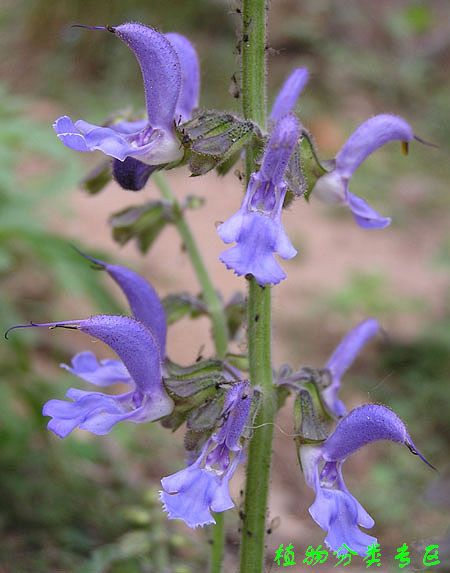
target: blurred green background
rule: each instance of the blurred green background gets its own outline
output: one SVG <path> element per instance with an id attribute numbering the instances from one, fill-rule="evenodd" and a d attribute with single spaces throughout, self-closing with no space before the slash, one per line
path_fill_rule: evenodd
<path id="1" fill-rule="evenodd" d="M 450 3 L 446 0 L 423 1 L 401 0 L 301 0 L 272 0 L 270 21 L 269 80 L 271 98 L 293 66 L 308 65 L 312 78 L 300 106 L 301 118 L 316 136 L 325 157 L 332 155 L 352 129 L 367 116 L 384 111 L 402 114 L 420 136 L 439 145 L 435 150 L 414 143 L 407 161 L 393 145 L 380 152 L 356 174 L 352 188 L 394 219 L 392 275 L 383 265 L 353 260 L 340 280 L 334 278 L 331 251 L 311 264 L 309 291 L 297 290 L 306 300 L 277 319 L 275 343 L 279 357 L 299 364 L 321 365 L 341 335 L 361 317 L 374 314 L 389 327 L 389 338 L 363 354 L 347 377 L 344 392 L 356 404 L 368 399 L 388 404 L 404 417 L 418 446 L 441 471 L 437 477 L 396 446 L 377 446 L 348 464 L 349 483 L 376 520 L 379 539 L 387 553 L 404 542 L 418 548 L 432 538 L 442 545 L 442 571 L 450 569 L 449 560 L 450 468 L 450 234 L 449 230 L 450 128 Z M 71 216 L 70 200 L 81 177 L 94 162 L 69 152 L 58 142 L 50 127 L 52 119 L 63 113 L 101 123 L 113 110 L 142 106 L 142 84 L 132 55 L 120 44 L 103 35 L 69 27 L 72 23 L 111 24 L 134 20 L 190 36 L 200 53 L 202 69 L 202 106 L 239 110 L 239 99 L 233 97 L 232 75 L 238 72 L 237 2 L 221 0 L 142 0 L 85 2 L 80 0 L 3 0 L 0 15 L 0 285 L 1 328 L 32 319 L 62 316 L 66 306 L 112 313 L 122 308 L 105 284 L 71 249 L 64 229 Z M 205 564 L 207 532 L 193 533 L 163 517 L 156 494 L 160 477 L 176 470 L 182 462 L 181 439 L 175 440 L 158 426 L 120 427 L 105 439 L 87 437 L 81 432 L 61 442 L 47 432 L 40 410 L 47 398 L 61 396 L 72 380 L 56 367 L 72 353 L 63 339 L 25 331 L 1 345 L 0 400 L 3 406 L 0 427 L 0 570 L 4 572 L 155 573 L 196 571 Z M 300 550 L 323 537 L 305 513 L 312 497 L 302 485 L 290 440 L 278 435 L 275 450 L 273 518 L 280 507 L 281 523 L 267 549 L 292 541 Z M 344 241 L 353 224 L 347 214 L 328 209 L 309 234 L 300 224 L 294 229 L 307 266 L 316 241 L 336 227 L 343 238 L 335 246 L 351 253 L 354 243 Z M 228 537 L 228 565 L 233 568 L 238 549 L 237 516 L 233 516 Z M 413 272 L 418 259 L 423 273 L 419 279 Z M 417 282 L 417 291 L 399 288 Z M 301 285 L 303 269 L 294 267 Z M 290 528 L 298 522 L 298 539 Z M 284 515 L 294 503 L 295 515 Z M 293 291 L 285 291 L 296 305 Z M 387 558 L 382 570 L 390 570 Z"/>

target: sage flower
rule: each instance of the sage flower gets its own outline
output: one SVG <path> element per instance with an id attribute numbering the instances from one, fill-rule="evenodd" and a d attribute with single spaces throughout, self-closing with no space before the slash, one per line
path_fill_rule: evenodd
<path id="1" fill-rule="evenodd" d="M 218 234 L 225 243 L 238 243 L 220 255 L 220 260 L 238 275 L 252 275 L 260 286 L 278 283 L 287 276 L 274 257 L 275 253 L 284 259 L 293 258 L 297 252 L 291 243 L 281 223 L 281 216 L 287 188 L 284 176 L 289 161 L 300 135 L 300 123 L 292 113 L 280 118 L 273 129 L 262 158 L 260 170 L 252 173 L 241 208 L 226 221 L 218 226 Z"/>
<path id="2" fill-rule="evenodd" d="M 326 202 L 339 204 L 349 207 L 356 222 L 360 226 L 367 229 L 382 229 L 390 224 L 391 219 L 382 216 L 373 209 L 361 198 L 349 192 L 349 185 L 351 178 L 355 171 L 368 156 L 386 143 L 396 140 L 408 143 L 415 138 L 412 129 L 406 121 L 398 116 L 384 114 L 375 116 L 361 124 L 349 138 L 336 156 L 334 162 L 334 168 L 328 173 L 319 178 L 313 190 L 313 195 Z"/>
<path id="3" fill-rule="evenodd" d="M 99 435 L 107 434 L 117 422 L 128 420 L 135 423 L 150 422 L 170 414 L 173 409 L 173 402 L 163 386 L 162 369 L 165 358 L 166 330 L 166 321 L 163 307 L 153 287 L 140 276 L 129 269 L 116 265 L 110 265 L 88 256 L 99 268 L 104 268 L 123 290 L 135 317 L 104 315 L 99 315 L 84 319 L 39 324 L 21 325 L 11 328 L 36 327 L 63 328 L 76 329 L 105 343 L 118 355 L 119 359 L 98 360 L 92 352 L 87 351 L 76 354 L 69 365 L 60 365 L 85 381 L 96 386 L 105 387 L 121 382 L 129 385 L 129 391 L 116 395 L 70 388 L 65 395 L 70 401 L 52 399 L 44 405 L 43 414 L 52 418 L 47 427 L 62 439 L 77 427 Z"/>
<path id="4" fill-rule="evenodd" d="M 245 458 L 242 441 L 242 436 L 250 411 L 252 396 L 252 389 L 248 381 L 243 381 L 233 385 L 227 393 L 221 415 L 222 424 L 216 432 L 208 439 L 202 448 L 199 457 L 184 469 L 170 476 L 163 478 L 161 482 L 163 489 L 160 494 L 164 509 L 170 519 L 181 519 L 191 528 L 216 523 L 211 512 L 222 512 L 232 508 L 234 504 L 229 493 L 229 482 L 238 466 Z"/>
<path id="5" fill-rule="evenodd" d="M 322 391 L 321 395 L 327 407 L 331 413 L 338 417 L 344 416 L 347 411 L 343 403 L 338 396 L 341 384 L 341 378 L 354 361 L 364 345 L 379 332 L 380 327 L 378 321 L 372 318 L 369 318 L 358 325 L 349 332 L 342 340 L 336 348 L 326 363 L 325 368 L 330 374 L 331 380 L 331 384 Z"/>
<path id="6" fill-rule="evenodd" d="M 95 29 L 107 30 L 113 33 L 133 51 L 141 68 L 145 93 L 147 118 L 131 122 L 123 121 L 107 126 L 97 126 L 80 119 L 74 123 L 69 116 L 61 116 L 54 124 L 54 128 L 60 140 L 69 148 L 82 152 L 98 150 L 114 158 L 113 173 L 119 184 L 128 189 L 137 190 L 142 188 L 153 171 L 167 164 L 179 161 L 183 158 L 183 151 L 175 132 L 175 124 L 188 120 L 198 104 L 199 90 L 199 65 L 195 49 L 185 37 L 174 33 L 165 35 L 153 29 L 138 23 L 127 23 L 114 27 L 91 27 Z"/>
<path id="7" fill-rule="evenodd" d="M 366 404 L 353 410 L 339 422 L 332 434 L 320 446 L 306 445 L 300 447 L 300 457 L 307 485 L 315 491 L 316 498 L 309 510 L 312 517 L 321 528 L 327 532 L 325 542 L 331 550 L 338 551 L 344 543 L 363 557 L 369 545 L 376 543 L 377 539 L 364 532 L 359 527 L 372 528 L 375 522 L 372 518 L 347 488 L 342 473 L 342 466 L 347 458 L 362 447 L 374 441 L 387 440 L 406 445 L 411 452 L 419 456 L 424 462 L 433 467 L 417 450 L 403 422 L 393 411 L 382 405 Z"/>

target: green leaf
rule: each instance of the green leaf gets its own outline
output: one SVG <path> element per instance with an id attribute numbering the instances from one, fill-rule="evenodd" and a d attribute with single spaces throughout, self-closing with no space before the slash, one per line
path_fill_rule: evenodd
<path id="1" fill-rule="evenodd" d="M 244 355 L 232 353 L 227 353 L 226 358 L 228 363 L 241 371 L 248 372 L 249 370 L 249 360 L 247 355 Z"/>
<path id="2" fill-rule="evenodd" d="M 81 188 L 91 195 L 95 195 L 104 189 L 110 182 L 112 178 L 111 162 L 107 160 L 99 164 L 86 175 L 80 183 Z"/>
<path id="3" fill-rule="evenodd" d="M 150 247 L 167 224 L 172 223 L 173 219 L 172 208 L 167 202 L 161 201 L 152 201 L 140 206 L 129 207 L 113 215 L 110 220 L 114 240 L 123 245 L 132 239 L 135 239 L 139 249 L 143 253 L 147 252 Z"/>
<path id="4" fill-rule="evenodd" d="M 209 430 L 216 426 L 223 408 L 225 394 L 222 392 L 210 399 L 204 404 L 190 414 L 187 420 L 187 425 L 188 429 L 198 432 Z"/>
<path id="5" fill-rule="evenodd" d="M 294 406 L 295 426 L 297 435 L 296 442 L 298 446 L 308 444 L 321 442 L 327 438 L 327 432 L 325 424 L 325 419 L 318 394 L 315 388 L 311 385 L 308 389 L 303 388 L 299 391 Z"/>
<path id="6" fill-rule="evenodd" d="M 227 385 L 227 380 L 222 373 L 224 364 L 220 361 L 211 359 L 198 362 L 190 366 L 182 367 L 172 362 L 168 361 L 167 366 L 167 375 L 165 378 L 165 384 L 168 390 L 180 398 L 185 398 L 193 395 L 205 390 L 220 387 L 218 386 Z"/>
<path id="7" fill-rule="evenodd" d="M 332 169 L 332 162 L 325 162 L 320 160 L 317 154 L 314 142 L 310 133 L 304 129 L 301 138 L 299 151 L 300 157 L 300 166 L 304 184 L 304 196 L 306 200 L 308 200 L 316 182 L 321 176 L 328 172 L 331 167 Z M 291 183 L 295 184 L 296 177 L 298 177 L 298 171 L 296 176 L 294 172 L 291 176 Z"/>
<path id="8" fill-rule="evenodd" d="M 225 308 L 225 313 L 227 321 L 229 334 L 232 340 L 235 338 L 246 319 L 247 311 L 244 297 L 241 293 L 237 293 L 230 301 Z"/>
<path id="9" fill-rule="evenodd" d="M 187 316 L 193 319 L 198 318 L 198 317 L 207 313 L 206 307 L 202 300 L 187 293 L 180 293 L 166 296 L 162 301 L 166 314 L 167 321 L 169 325 L 178 321 Z"/>

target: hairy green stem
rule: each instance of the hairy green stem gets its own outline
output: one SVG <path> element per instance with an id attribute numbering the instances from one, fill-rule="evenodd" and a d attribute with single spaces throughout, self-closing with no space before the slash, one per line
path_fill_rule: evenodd
<path id="1" fill-rule="evenodd" d="M 173 208 L 174 216 L 174 222 L 182 239 L 202 290 L 204 300 L 211 318 L 214 343 L 216 354 L 219 358 L 224 358 L 228 348 L 228 328 L 222 303 L 213 285 L 194 237 L 184 216 L 181 208 L 166 179 L 162 174 L 157 172 L 152 176 L 163 198 L 170 202 Z M 216 525 L 213 527 L 210 568 L 211 573 L 221 573 L 224 553 L 225 535 L 224 518 L 222 514 L 215 514 Z"/>
<path id="2" fill-rule="evenodd" d="M 262 573 L 264 569 L 264 556 L 267 508 L 272 451 L 273 423 L 276 410 L 276 402 L 272 376 L 271 353 L 271 289 L 260 287 L 253 278 L 249 281 L 248 304 L 248 345 L 251 383 L 262 388 L 263 395 L 255 425 L 257 426 L 250 443 L 248 455 L 241 550 L 240 573 Z M 267 9 L 266 0 L 243 0 L 242 9 L 242 85 L 243 111 L 246 118 L 255 121 L 264 130 L 266 119 L 266 31 Z M 252 150 L 248 149 L 246 153 L 247 162 L 246 169 L 247 181 L 254 168 L 254 160 Z"/>
<path id="3" fill-rule="evenodd" d="M 212 541 L 211 550 L 210 569 L 210 573 L 221 573 L 225 546 L 225 521 L 223 513 L 215 513 L 214 516 L 216 524 L 212 529 Z"/>

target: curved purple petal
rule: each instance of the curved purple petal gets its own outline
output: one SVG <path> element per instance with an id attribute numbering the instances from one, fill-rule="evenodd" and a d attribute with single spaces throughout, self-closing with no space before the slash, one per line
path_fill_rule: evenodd
<path id="1" fill-rule="evenodd" d="M 379 332 L 379 324 L 375 319 L 371 318 L 362 322 L 349 332 L 339 344 L 326 363 L 325 368 L 329 370 L 331 374 L 332 382 L 322 393 L 322 397 L 329 410 L 335 415 L 339 417 L 345 415 L 346 409 L 342 401 L 338 398 L 341 382 L 341 378 L 346 371 L 351 365 L 365 344 L 374 336 Z"/>
<path id="2" fill-rule="evenodd" d="M 338 345 L 326 363 L 325 368 L 329 369 L 334 379 L 340 379 L 346 371 L 352 364 L 364 345 L 379 332 L 380 328 L 377 320 L 373 318 L 369 318 L 360 323 L 347 334 Z"/>
<path id="3" fill-rule="evenodd" d="M 321 446 L 324 460 L 329 461 L 342 461 L 362 447 L 374 441 L 387 440 L 406 445 L 412 452 L 418 455 L 427 463 L 423 456 L 419 453 L 407 431 L 405 424 L 392 410 L 384 406 L 376 404 L 366 404 L 354 409 L 338 423 L 334 431 Z"/>
<path id="4" fill-rule="evenodd" d="M 105 269 L 122 290 L 126 297 L 132 312 L 135 318 L 146 326 L 157 339 L 159 345 L 161 361 L 165 359 L 167 328 L 166 316 L 164 308 L 158 295 L 152 285 L 142 276 L 128 268 L 120 265 L 113 265 L 81 253 L 83 256 L 92 261 L 97 265 Z"/>
<path id="5" fill-rule="evenodd" d="M 116 182 L 124 189 L 132 191 L 139 191 L 144 188 L 149 178 L 159 167 L 155 165 L 148 165 L 132 157 L 128 157 L 123 161 L 113 158 L 112 167 L 112 175 Z"/>
<path id="6" fill-rule="evenodd" d="M 181 68 L 181 89 L 175 111 L 175 121 L 181 120 L 182 123 L 187 121 L 191 118 L 193 110 L 197 108 L 199 103 L 200 83 L 200 68 L 197 53 L 190 41 L 186 37 L 176 33 L 168 33 L 164 36 L 169 40 L 177 54 Z"/>
<path id="7" fill-rule="evenodd" d="M 363 228 L 370 229 L 383 229 L 390 225 L 391 222 L 391 218 L 382 216 L 368 205 L 363 199 L 347 191 L 347 200 L 353 216 L 358 225 Z"/>
<path id="8" fill-rule="evenodd" d="M 343 179 L 350 179 L 354 172 L 365 159 L 377 149 L 389 142 L 396 140 L 408 142 L 414 140 L 414 134 L 412 129 L 406 121 L 397 116 L 386 114 L 382 114 L 373 117 L 361 124 L 353 133 L 336 156 L 336 169 Z"/>
<path id="9" fill-rule="evenodd" d="M 141 69 L 144 83 L 147 111 L 150 124 L 153 128 L 159 127 L 166 131 L 172 131 L 176 108 L 182 87 L 181 68 L 177 54 L 170 41 L 162 34 L 153 29 L 138 23 L 125 23 L 114 28 L 115 34 L 134 52 Z"/>
<path id="10" fill-rule="evenodd" d="M 71 365 L 60 364 L 60 366 L 75 375 L 91 384 L 104 387 L 119 383 L 133 383 L 129 373 L 124 365 L 120 360 L 106 359 L 98 361 L 95 355 L 89 351 L 85 351 L 75 355 L 71 361 Z"/>
<path id="11" fill-rule="evenodd" d="M 297 68 L 292 72 L 284 83 L 277 96 L 271 110 L 270 118 L 271 122 L 275 123 L 288 113 L 294 111 L 298 98 L 303 90 L 309 79 L 309 71 L 305 68 Z"/>

